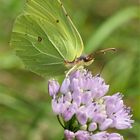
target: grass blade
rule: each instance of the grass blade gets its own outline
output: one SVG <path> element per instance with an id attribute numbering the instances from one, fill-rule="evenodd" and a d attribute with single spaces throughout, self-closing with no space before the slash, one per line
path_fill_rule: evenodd
<path id="1" fill-rule="evenodd" d="M 94 33 L 93 34 L 89 40 L 86 45 L 85 52 L 87 54 L 91 53 L 93 51 L 99 47 L 103 42 L 104 41 L 109 37 L 114 30 L 118 28 L 125 23 L 135 18 L 140 17 L 139 12 L 139 8 L 137 7 L 130 7 L 126 9 L 125 9 L 121 11 L 120 11 L 116 14 L 111 17 L 101 25 L 101 28 L 100 26 L 98 30 Z"/>

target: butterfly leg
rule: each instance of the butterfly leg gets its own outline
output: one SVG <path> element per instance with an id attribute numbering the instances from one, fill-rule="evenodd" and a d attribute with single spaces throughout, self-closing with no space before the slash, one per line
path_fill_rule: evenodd
<path id="1" fill-rule="evenodd" d="M 67 78 L 70 74 L 78 69 L 83 69 L 83 66 L 79 65 L 76 65 L 74 66 L 69 70 L 66 72 L 66 76 Z"/>

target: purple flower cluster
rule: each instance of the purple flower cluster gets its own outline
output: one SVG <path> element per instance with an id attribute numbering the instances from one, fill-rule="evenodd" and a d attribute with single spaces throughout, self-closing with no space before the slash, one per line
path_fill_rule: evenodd
<path id="1" fill-rule="evenodd" d="M 67 140 L 75 140 L 73 139 L 80 140 L 123 140 L 123 138 L 120 134 L 116 133 L 112 133 L 110 134 L 104 131 L 103 132 L 99 132 L 95 134 L 92 134 L 87 131 L 81 130 L 80 130 L 76 132 L 75 133 L 68 130 L 65 130 L 64 135 L 66 139 Z"/>
<path id="2" fill-rule="evenodd" d="M 84 69 L 80 69 L 70 74 L 70 75 L 65 78 L 61 86 L 59 84 L 55 79 L 49 80 L 49 86 L 48 84 L 49 93 L 52 98 L 52 107 L 55 114 L 63 120 L 63 126 L 65 129 L 65 139 L 68 140 L 75 140 L 73 139 L 80 140 L 123 140 L 123 137 L 116 133 L 109 134 L 105 131 L 109 128 L 124 129 L 131 128 L 132 126 L 133 120 L 131 120 L 132 115 L 130 115 L 130 108 L 128 108 L 124 105 L 121 94 L 117 93 L 111 96 L 105 96 L 109 89 L 109 85 L 106 85 L 103 79 L 98 75 L 93 77 L 91 73 Z"/>

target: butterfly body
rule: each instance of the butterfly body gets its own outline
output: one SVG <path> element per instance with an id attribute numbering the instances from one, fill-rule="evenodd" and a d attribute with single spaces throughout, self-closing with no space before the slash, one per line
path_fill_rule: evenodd
<path id="1" fill-rule="evenodd" d="M 94 59 L 93 57 L 87 56 L 81 55 L 83 56 L 78 57 L 78 58 L 71 62 L 67 61 L 64 61 L 64 62 L 66 66 L 66 67 L 71 68 L 75 66 L 75 65 L 80 66 L 85 66 L 83 65 L 87 66 L 93 63 Z"/>

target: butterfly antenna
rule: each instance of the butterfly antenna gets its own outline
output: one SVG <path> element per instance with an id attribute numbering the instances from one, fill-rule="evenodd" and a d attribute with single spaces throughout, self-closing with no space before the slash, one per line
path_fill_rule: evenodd
<path id="1" fill-rule="evenodd" d="M 101 54 L 106 54 L 106 52 L 110 52 L 111 51 L 116 52 L 118 50 L 115 48 L 105 48 L 107 49 L 103 49 L 90 54 L 87 56 L 87 59 L 94 59 L 96 55 L 100 54 L 103 53 Z"/>
<path id="2" fill-rule="evenodd" d="M 94 53 L 98 54 L 101 53 L 105 54 L 106 52 L 110 52 L 111 51 L 116 52 L 117 49 L 115 48 L 108 48 L 100 50 Z"/>

